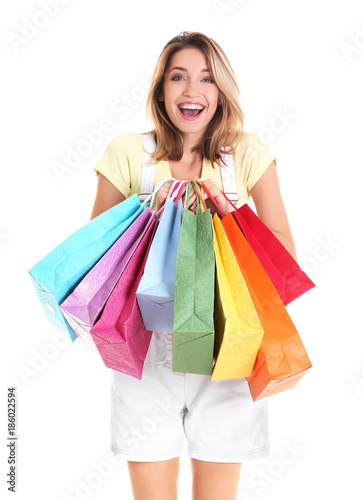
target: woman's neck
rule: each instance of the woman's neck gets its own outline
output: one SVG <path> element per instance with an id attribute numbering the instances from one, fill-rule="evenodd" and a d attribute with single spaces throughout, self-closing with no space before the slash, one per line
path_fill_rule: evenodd
<path id="1" fill-rule="evenodd" d="M 202 163 L 203 159 L 201 153 L 198 151 L 192 151 L 193 147 L 195 147 L 200 141 L 200 135 L 194 134 L 183 134 L 183 155 L 180 162 L 187 166 L 191 167 L 196 165 Z"/>

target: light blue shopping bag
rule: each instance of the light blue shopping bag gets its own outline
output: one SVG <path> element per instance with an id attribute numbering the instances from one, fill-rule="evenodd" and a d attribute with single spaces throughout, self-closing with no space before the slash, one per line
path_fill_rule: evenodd
<path id="1" fill-rule="evenodd" d="M 65 318 L 59 306 L 72 291 L 91 268 L 146 208 L 146 203 L 141 204 L 137 195 L 135 194 L 96 217 L 72 234 L 49 253 L 29 270 L 33 283 L 42 306 L 48 320 L 60 330 L 69 334 L 73 342 L 77 338 Z"/>
<path id="2" fill-rule="evenodd" d="M 142 277 L 139 284 L 136 294 L 139 307 L 146 330 L 156 331 L 166 333 L 172 333 L 173 329 L 174 296 L 175 280 L 175 273 L 176 257 L 181 227 L 182 211 L 182 203 L 180 199 L 177 206 L 169 196 L 166 202 L 164 211 L 159 224 L 150 249 Z"/>

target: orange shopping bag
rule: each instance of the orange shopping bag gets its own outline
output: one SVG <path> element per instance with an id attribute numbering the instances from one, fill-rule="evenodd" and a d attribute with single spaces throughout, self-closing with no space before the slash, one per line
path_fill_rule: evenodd
<path id="1" fill-rule="evenodd" d="M 253 400 L 255 401 L 288 389 L 294 387 L 312 365 L 299 335 L 281 299 L 261 264 L 234 219 L 230 212 L 221 221 L 246 282 L 249 291 L 264 331 L 261 345 L 250 377 L 246 377 Z"/>

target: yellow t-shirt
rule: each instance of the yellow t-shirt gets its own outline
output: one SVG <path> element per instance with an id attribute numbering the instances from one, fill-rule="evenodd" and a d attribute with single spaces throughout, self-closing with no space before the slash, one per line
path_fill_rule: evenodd
<path id="1" fill-rule="evenodd" d="M 103 156 L 93 169 L 103 174 L 126 198 L 136 193 L 139 195 L 141 175 L 141 169 L 143 161 L 143 136 L 135 132 L 128 132 L 113 138 L 107 146 Z M 264 139 L 257 133 L 245 132 L 242 139 L 238 145 L 233 159 L 235 172 L 236 190 L 239 196 L 239 201 L 236 206 L 239 207 L 248 202 L 249 192 L 265 171 L 272 161 L 276 160 L 276 156 L 272 153 Z M 204 158 L 202 172 L 200 180 L 211 179 L 221 190 L 223 187 L 219 164 L 215 164 L 214 169 L 210 161 Z M 154 187 L 159 180 L 172 176 L 171 175 L 168 161 L 164 160 L 156 164 L 155 170 Z"/>

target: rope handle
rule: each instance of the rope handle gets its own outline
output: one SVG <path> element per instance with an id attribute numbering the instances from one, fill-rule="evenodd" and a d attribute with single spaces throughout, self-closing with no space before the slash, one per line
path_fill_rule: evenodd
<path id="1" fill-rule="evenodd" d="M 172 197 L 174 199 L 178 192 L 179 192 L 180 186 L 181 181 L 177 180 L 175 180 L 172 185 L 169 191 L 168 196 L 168 197 Z"/>
<path id="2" fill-rule="evenodd" d="M 194 190 L 195 189 L 192 183 L 196 181 L 189 181 L 188 184 L 187 191 L 187 195 L 185 199 L 184 210 L 188 207 L 191 188 L 193 186 Z M 201 212 L 200 209 L 200 205 L 199 198 L 197 195 L 197 212 L 198 214 Z"/>
<path id="3" fill-rule="evenodd" d="M 223 219 L 224 215 L 220 209 L 213 196 L 210 192 L 209 190 L 202 181 L 196 181 L 199 186 L 205 191 L 208 196 L 208 197 L 212 202 L 217 210 L 219 214 Z M 221 192 L 224 194 L 222 191 Z"/>
<path id="4" fill-rule="evenodd" d="M 171 196 L 172 199 L 174 200 L 175 204 L 179 204 L 178 203 L 181 198 L 183 194 L 183 191 L 187 183 L 186 181 L 178 181 L 179 185 L 178 186 L 174 191 Z"/>
<path id="5" fill-rule="evenodd" d="M 174 181 L 176 180 L 172 177 L 168 177 L 159 181 L 156 185 L 152 193 L 144 200 L 143 204 L 147 204 L 150 200 L 150 208 L 152 208 L 154 203 L 155 197 L 158 191 L 162 186 L 165 182 L 170 181 Z"/>
<path id="6" fill-rule="evenodd" d="M 236 209 L 235 205 L 231 202 L 229 198 L 227 197 L 223 191 L 221 191 L 221 192 L 225 198 L 230 204 L 234 209 Z"/>
<path id="7" fill-rule="evenodd" d="M 192 182 L 193 184 L 194 190 L 196 194 L 199 198 L 204 211 L 208 209 L 205 203 L 204 197 L 203 196 L 200 190 L 200 186 L 199 186 L 197 181 L 193 180 L 189 182 Z"/>
<path id="8" fill-rule="evenodd" d="M 186 184 L 181 181 L 179 181 L 175 180 L 172 185 L 169 191 L 167 198 L 171 198 L 175 202 L 174 198 L 177 198 L 176 204 L 177 204 L 180 198 L 182 192 L 183 184 Z M 157 212 L 156 215 L 157 218 L 161 218 L 162 215 L 165 209 L 166 203 L 166 201 Z"/>

